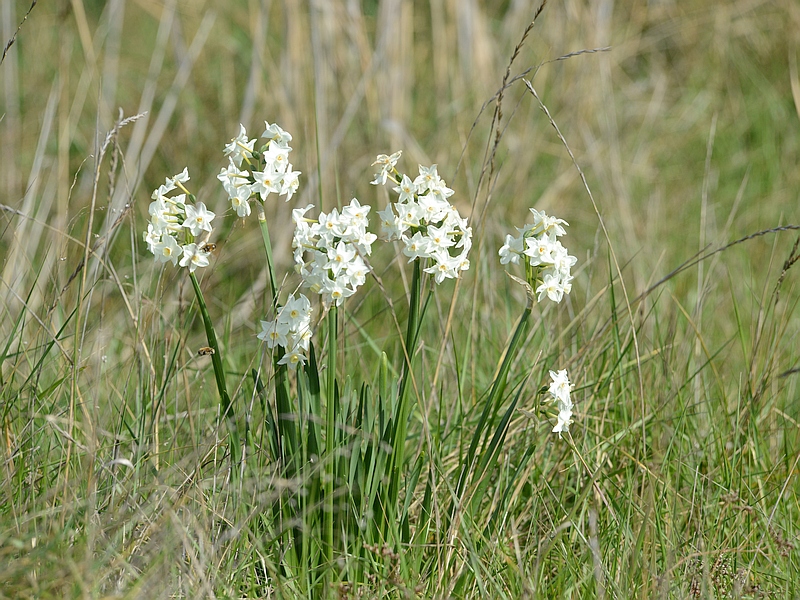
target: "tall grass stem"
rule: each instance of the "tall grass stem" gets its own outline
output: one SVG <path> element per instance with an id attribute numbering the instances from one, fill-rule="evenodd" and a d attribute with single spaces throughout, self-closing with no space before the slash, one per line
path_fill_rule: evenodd
<path id="1" fill-rule="evenodd" d="M 324 528 L 325 544 L 326 572 L 330 572 L 329 570 L 332 565 L 334 544 L 334 480 L 336 472 L 334 454 L 336 431 L 336 424 L 335 420 L 337 352 L 337 310 L 336 306 L 331 306 L 328 313 L 327 320 L 328 335 L 326 387 L 326 463 Z"/>
<path id="2" fill-rule="evenodd" d="M 394 433 L 392 448 L 392 464 L 388 506 L 388 522 L 391 523 L 395 515 L 390 512 L 396 509 L 405 458 L 405 446 L 407 425 L 410 414 L 410 405 L 409 382 L 413 379 L 412 370 L 413 358 L 423 312 L 421 302 L 422 280 L 422 269 L 419 260 L 415 260 L 409 299 L 409 313 L 406 332 L 404 353 L 406 362 L 398 392 L 398 402 L 395 416 Z"/>

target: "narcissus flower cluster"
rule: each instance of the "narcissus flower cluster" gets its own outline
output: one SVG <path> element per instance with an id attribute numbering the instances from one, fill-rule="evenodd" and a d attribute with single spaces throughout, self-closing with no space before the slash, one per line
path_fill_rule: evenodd
<path id="1" fill-rule="evenodd" d="M 390 181 L 397 185 L 392 190 L 398 194 L 398 200 L 377 213 L 381 220 L 380 232 L 386 241 L 400 240 L 404 245 L 403 252 L 409 262 L 421 260 L 425 266 L 423 271 L 432 274 L 437 284 L 447 279 L 459 277 L 461 271 L 467 270 L 470 265 L 468 256 L 472 243 L 472 230 L 448 200 L 454 193 L 439 175 L 435 164 L 429 167 L 419 166 L 419 175 L 412 180 L 409 176 L 398 172 L 395 166 L 401 153 L 397 152 L 391 155 L 379 155 L 374 164 L 381 168 L 371 183 L 384 186 Z"/>
<path id="2" fill-rule="evenodd" d="M 217 177 L 222 184 L 238 216 L 244 218 L 251 214 L 250 199 L 255 198 L 265 201 L 271 193 L 284 197 L 288 202 L 298 189 L 300 172 L 294 171 L 289 160 L 289 154 L 292 149 L 289 144 L 293 137 L 277 125 L 265 122 L 266 129 L 260 137 L 267 141 L 256 151 L 257 139 L 248 139 L 245 127 L 240 124 L 239 134 L 226 145 L 224 151 L 229 160 L 228 166 L 222 169 Z"/>
<path id="3" fill-rule="evenodd" d="M 537 298 L 540 303 L 546 295 L 551 300 L 558 303 L 572 290 L 571 268 L 578 260 L 570 254 L 557 238 L 565 235 L 567 222 L 531 208 L 534 219 L 532 224 L 527 224 L 522 228 L 517 228 L 518 236 L 507 235 L 505 243 L 499 250 L 501 264 L 520 264 L 522 256 L 533 275 L 531 284 L 539 284 L 536 288 Z"/>
<path id="4" fill-rule="evenodd" d="M 150 252 L 154 254 L 157 262 L 167 262 L 189 268 L 190 272 L 194 272 L 196 268 L 208 266 L 209 262 L 206 244 L 212 231 L 211 221 L 216 217 L 215 213 L 207 209 L 203 202 L 194 202 L 194 196 L 189 193 L 185 186 L 190 179 L 187 168 L 180 173 L 169 179 L 152 193 L 149 209 L 150 221 L 144 239 Z M 172 195 L 178 189 L 181 193 Z"/>
<path id="5" fill-rule="evenodd" d="M 371 245 L 378 237 L 367 230 L 370 207 L 361 205 L 354 197 L 340 213 L 335 207 L 330 213 L 321 213 L 316 221 L 305 216 L 314 205 L 292 211 L 292 218 L 295 224 L 293 243 L 295 267 L 303 280 L 303 286 L 321 295 L 325 307 L 341 305 L 345 298 L 351 296 L 366 280 L 368 268 L 362 257 L 371 254 Z"/>
<path id="6" fill-rule="evenodd" d="M 401 152 L 378 156 L 373 165 L 378 167 L 372 185 L 389 185 L 397 198 L 379 213 L 381 237 L 387 241 L 399 241 L 409 262 L 417 261 L 422 270 L 437 283 L 456 278 L 471 265 L 468 257 L 472 243 L 472 230 L 449 201 L 454 193 L 438 173 L 437 165 L 419 166 L 419 174 L 413 178 L 397 170 Z M 319 295 L 325 308 L 339 306 L 365 282 L 370 269 L 365 261 L 377 236 L 369 231 L 368 213 L 372 209 L 353 198 L 349 205 L 312 218 L 307 216 L 313 205 L 291 211 L 295 228 L 292 244 L 296 271 L 301 275 L 303 287 Z M 243 218 L 251 214 L 251 200 L 264 201 L 272 194 L 291 199 L 298 189 L 300 172 L 294 170 L 289 160 L 292 136 L 275 124 L 266 123 L 260 147 L 257 140 L 248 138 L 244 125 L 223 150 L 229 164 L 218 175 L 236 214 Z M 192 274 L 198 267 L 208 266 L 212 223 L 216 215 L 187 190 L 188 168 L 168 179 L 151 194 L 150 219 L 144 239 L 157 262 L 187 267 Z M 525 264 L 526 279 L 540 302 L 546 297 L 559 303 L 572 289 L 571 270 L 576 261 L 558 239 L 566 233 L 567 222 L 532 208 L 533 222 L 517 229 L 518 236 L 508 235 L 499 251 L 501 264 Z M 278 363 L 294 369 L 305 364 L 311 338 L 312 303 L 304 294 L 292 294 L 271 321 L 261 321 L 262 332 L 257 335 L 271 349 L 280 348 Z M 553 431 L 560 435 L 569 429 L 572 418 L 571 384 L 566 370 L 550 371 L 549 393 L 559 409 Z"/>
<path id="7" fill-rule="evenodd" d="M 297 298 L 292 294 L 283 306 L 278 309 L 276 319 L 269 321 L 261 321 L 262 332 L 257 337 L 267 343 L 268 348 L 280 347 L 285 352 L 277 364 L 287 364 L 292 370 L 305 364 L 306 356 L 312 335 L 311 326 L 312 307 L 310 301 L 301 293 Z"/>

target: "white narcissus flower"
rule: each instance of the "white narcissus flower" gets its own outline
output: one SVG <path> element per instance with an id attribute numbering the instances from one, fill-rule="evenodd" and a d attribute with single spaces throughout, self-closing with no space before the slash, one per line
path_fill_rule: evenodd
<path id="1" fill-rule="evenodd" d="M 424 258 L 430 256 L 430 239 L 422 234 L 421 232 L 417 232 L 411 237 L 406 240 L 406 245 L 403 251 L 404 254 L 409 257 L 408 263 L 419 258 Z"/>
<path id="2" fill-rule="evenodd" d="M 252 154 L 254 150 L 254 145 L 256 140 L 249 140 L 244 126 L 240 124 L 239 134 L 228 143 L 224 148 L 224 154 L 229 157 L 237 167 L 241 167 L 243 160 L 252 158 Z"/>
<path id="3" fill-rule="evenodd" d="M 437 185 L 429 187 L 429 195 L 437 197 L 442 201 L 445 201 L 456 192 L 446 186 L 443 180 L 440 179 Z"/>
<path id="4" fill-rule="evenodd" d="M 301 348 L 294 348 L 287 351 L 284 355 L 278 362 L 279 366 L 285 364 L 292 370 L 296 370 L 298 366 L 305 366 L 306 358 Z"/>
<path id="5" fill-rule="evenodd" d="M 287 170 L 284 174 L 282 180 L 282 186 L 279 195 L 286 195 L 285 201 L 288 202 L 298 190 L 299 186 L 299 176 L 301 172 L 292 170 L 292 165 L 289 163 Z"/>
<path id="6" fill-rule="evenodd" d="M 188 266 L 189 270 L 193 273 L 197 267 L 205 267 L 209 265 L 208 253 L 203 250 L 202 247 L 194 243 L 183 246 L 183 256 L 180 260 L 180 266 L 184 267 Z"/>
<path id="7" fill-rule="evenodd" d="M 463 256 L 462 256 L 459 261 L 458 265 L 457 270 L 462 271 L 466 271 L 470 269 L 471 264 L 469 259 Z"/>
<path id="8" fill-rule="evenodd" d="M 529 259 L 530 266 L 549 265 L 554 263 L 553 254 L 555 241 L 546 236 L 542 236 L 537 238 L 527 238 L 525 241 L 527 247 L 523 252 Z"/>
<path id="9" fill-rule="evenodd" d="M 429 223 L 433 223 L 440 222 L 448 213 L 451 208 L 450 204 L 439 196 L 429 193 L 419 197 L 419 205 L 425 216 L 425 220 Z"/>
<path id="10" fill-rule="evenodd" d="M 369 256 L 371 253 L 371 246 L 377 240 L 377 236 L 367 230 L 368 222 L 365 216 L 362 221 L 353 220 L 348 226 L 343 236 L 348 242 L 352 244 L 364 255 Z M 368 209 L 369 207 L 364 207 Z"/>
<path id="11" fill-rule="evenodd" d="M 540 228 L 541 229 L 540 233 L 551 233 L 555 236 L 562 236 L 566 234 L 566 232 L 562 225 L 569 225 L 566 221 L 552 216 L 548 216 L 544 211 L 538 211 L 532 207 L 530 210 L 534 217 L 534 230 Z"/>
<path id="12" fill-rule="evenodd" d="M 442 250 L 446 251 L 449 247 L 454 246 L 456 242 L 450 235 L 446 226 L 438 227 L 431 225 L 427 226 L 427 236 L 430 242 L 431 253 L 437 250 Z"/>
<path id="13" fill-rule="evenodd" d="M 324 283 L 320 292 L 324 299 L 327 299 L 328 303 L 336 306 L 340 306 L 346 298 L 354 294 L 356 292 L 348 286 L 348 282 L 345 277 L 344 279 L 327 279 Z"/>
<path id="14" fill-rule="evenodd" d="M 173 266 L 175 266 L 180 257 L 182 250 L 173 237 L 169 235 L 164 235 L 161 239 L 155 246 L 153 250 L 157 262 L 172 262 Z"/>
<path id="15" fill-rule="evenodd" d="M 419 176 L 414 180 L 414 184 L 417 188 L 418 192 L 425 191 L 436 188 L 442 185 L 443 183 L 438 173 L 436 164 L 426 167 L 419 165 Z"/>
<path id="16" fill-rule="evenodd" d="M 372 163 L 372 166 L 378 165 L 380 167 L 380 171 L 375 175 L 375 179 L 370 183 L 374 185 L 385 185 L 403 151 L 399 151 L 389 155 L 381 154 L 377 156 L 376 161 Z"/>
<path id="17" fill-rule="evenodd" d="M 178 187 L 178 184 L 182 184 L 188 182 L 190 178 L 188 172 L 188 168 L 184 168 L 182 172 L 170 178 L 170 177 L 165 178 L 165 183 L 155 190 L 153 192 L 151 198 L 154 200 L 164 196 Z"/>
<path id="18" fill-rule="evenodd" d="M 167 178 L 167 183 L 160 186 L 152 192 L 151 199 L 155 200 L 160 197 L 164 196 L 175 189 L 177 188 L 174 183 L 170 182 L 169 178 Z"/>
<path id="19" fill-rule="evenodd" d="M 400 239 L 403 233 L 407 230 L 408 226 L 403 222 L 401 218 L 396 215 L 390 204 L 382 211 L 376 212 L 381 220 L 380 227 L 381 235 L 388 241 L 392 241 Z"/>
<path id="20" fill-rule="evenodd" d="M 439 284 L 448 278 L 457 278 L 460 270 L 462 270 L 462 262 L 459 257 L 451 258 L 448 254 L 445 258 L 443 255 L 438 255 L 435 264 L 425 269 L 425 272 L 433 274 L 435 282 Z"/>
<path id="21" fill-rule="evenodd" d="M 348 223 L 348 227 L 360 227 L 368 225 L 368 218 L 367 216 L 371 209 L 371 206 L 367 205 L 361 205 L 356 198 L 352 198 L 350 204 L 342 209 L 341 213 L 341 217 Z"/>
<path id="22" fill-rule="evenodd" d="M 263 155 L 263 159 L 267 165 L 271 165 L 274 171 L 282 174 L 286 172 L 289 164 L 289 153 L 291 149 L 290 147 L 281 145 L 274 141 L 269 141 L 266 152 Z"/>
<path id="23" fill-rule="evenodd" d="M 571 410 L 560 410 L 557 416 L 557 424 L 553 427 L 552 432 L 560 434 L 558 435 L 561 437 L 562 432 L 568 431 L 569 426 L 572 422 L 571 418 L 573 414 Z"/>
<path id="24" fill-rule="evenodd" d="M 162 236 L 162 232 L 157 230 L 152 223 L 148 224 L 148 229 L 144 233 L 143 237 L 148 246 L 148 250 L 155 255 L 155 248 L 161 241 Z"/>
<path id="25" fill-rule="evenodd" d="M 305 218 L 305 214 L 311 209 L 315 206 L 313 204 L 309 204 L 302 208 L 292 209 L 292 219 L 296 226 L 299 227 L 301 223 L 310 223 L 315 221 Z"/>
<path id="26" fill-rule="evenodd" d="M 568 276 L 566 277 L 562 277 L 561 282 L 561 287 L 563 291 L 563 294 L 567 295 L 571 293 L 572 289 L 572 281 L 573 277 Z"/>
<path id="27" fill-rule="evenodd" d="M 163 196 L 159 196 L 150 203 L 148 210 L 152 222 L 153 216 L 158 218 L 165 214 L 174 214 L 167 198 Z"/>
<path id="28" fill-rule="evenodd" d="M 243 218 L 250 215 L 250 211 L 249 200 L 253 193 L 252 185 L 249 180 L 249 173 L 238 168 L 231 159 L 229 162 L 229 167 L 221 169 L 217 177 L 222 184 L 231 202 L 232 208 L 236 211 L 238 216 Z"/>
<path id="29" fill-rule="evenodd" d="M 187 183 L 190 179 L 188 172 L 188 167 L 185 167 L 181 173 L 177 174 L 171 178 L 167 178 L 166 182 L 169 185 L 183 184 Z"/>
<path id="30" fill-rule="evenodd" d="M 347 264 L 355 258 L 356 254 L 356 249 L 351 245 L 340 240 L 335 246 L 327 249 L 328 262 L 325 268 L 331 271 L 334 276 L 338 276 L 339 272 L 347 267 Z"/>
<path id="31" fill-rule="evenodd" d="M 368 268 L 366 264 L 360 256 L 356 256 L 353 260 L 348 263 L 345 272 L 340 274 L 340 278 L 346 286 L 356 289 L 365 283 L 368 272 Z"/>
<path id="32" fill-rule="evenodd" d="M 253 171 L 252 175 L 256 182 L 251 185 L 252 192 L 260 195 L 262 200 L 266 200 L 270 193 L 278 194 L 282 188 L 281 179 L 282 181 L 282 174 L 275 170 L 272 169 L 264 171 Z"/>
<path id="33" fill-rule="evenodd" d="M 232 207 L 236 212 L 238 217 L 245 218 L 251 214 L 251 208 L 248 199 L 242 199 L 237 196 L 230 198 Z"/>
<path id="34" fill-rule="evenodd" d="M 447 187 L 445 181 L 438 175 L 437 164 L 430 167 L 419 166 L 419 176 L 413 181 L 417 189 L 417 194 L 421 195 L 425 192 L 429 195 L 437 198 L 442 201 L 445 201 L 454 194 L 453 190 Z"/>
<path id="35" fill-rule="evenodd" d="M 151 216 L 151 224 L 154 232 L 159 235 L 170 234 L 174 234 L 180 231 L 182 227 L 179 215 L 172 214 L 164 212 L 157 212 Z"/>
<path id="36" fill-rule="evenodd" d="M 567 249 L 557 240 L 553 245 L 551 254 L 553 267 L 559 272 L 568 275 L 577 261 L 576 257 L 569 255 Z"/>
<path id="37" fill-rule="evenodd" d="M 286 146 L 292 141 L 292 136 L 276 124 L 271 124 L 265 120 L 265 130 L 260 137 L 275 141 L 280 144 Z"/>
<path id="38" fill-rule="evenodd" d="M 288 336 L 290 332 L 290 328 L 288 323 L 281 323 L 278 319 L 270 321 L 261 321 L 262 332 L 257 335 L 258 339 L 266 342 L 269 349 L 274 348 L 277 344 L 284 347 L 288 345 Z"/>
<path id="39" fill-rule="evenodd" d="M 181 194 L 172 198 L 160 195 L 150 203 L 148 210 L 151 217 L 151 223 L 155 231 L 160 234 L 169 233 L 175 233 L 181 230 L 181 217 L 183 216 L 185 208 L 185 194 Z"/>
<path id="40" fill-rule="evenodd" d="M 393 189 L 399 194 L 398 202 L 402 203 L 414 201 L 414 197 L 418 191 L 416 186 L 407 174 L 402 176 L 401 184 Z"/>
<path id="41" fill-rule="evenodd" d="M 202 231 L 212 232 L 211 222 L 216 216 L 214 212 L 208 210 L 203 202 L 199 202 L 195 205 L 186 205 L 185 209 L 186 219 L 182 225 L 191 231 L 192 235 L 196 237 L 200 235 Z"/>
<path id="42" fill-rule="evenodd" d="M 523 252 L 523 237 L 515 238 L 507 233 L 505 243 L 500 249 L 499 254 L 501 258 L 501 265 L 508 264 L 520 264 L 520 257 Z"/>
<path id="43" fill-rule="evenodd" d="M 560 401 L 567 402 L 570 396 L 571 386 L 568 376 L 567 369 L 549 372 L 552 381 L 549 387 L 549 391 L 553 398 Z"/>
<path id="44" fill-rule="evenodd" d="M 346 226 L 340 219 L 338 211 L 335 207 L 330 213 L 320 213 L 318 220 L 319 236 L 326 237 L 331 240 L 335 237 L 343 236 Z"/>
<path id="45" fill-rule="evenodd" d="M 540 303 L 545 296 L 557 303 L 561 301 L 565 291 L 560 279 L 557 274 L 548 273 L 544 275 L 542 283 L 536 290 L 537 294 L 537 298 Z"/>
<path id="46" fill-rule="evenodd" d="M 294 343 L 296 347 L 301 349 L 305 351 L 309 350 L 312 333 L 310 326 L 310 319 L 309 322 L 299 329 L 296 334 Z"/>
<path id="47" fill-rule="evenodd" d="M 300 294 L 296 299 L 292 294 L 283 307 L 281 312 L 289 325 L 295 329 L 299 329 L 310 322 L 310 318 L 312 313 L 312 309 L 310 301 L 304 295 Z"/>
<path id="48" fill-rule="evenodd" d="M 398 216 L 406 227 L 420 227 L 422 221 L 426 216 L 423 208 L 415 200 L 414 202 L 404 203 L 395 203 L 394 207 L 397 212 Z"/>

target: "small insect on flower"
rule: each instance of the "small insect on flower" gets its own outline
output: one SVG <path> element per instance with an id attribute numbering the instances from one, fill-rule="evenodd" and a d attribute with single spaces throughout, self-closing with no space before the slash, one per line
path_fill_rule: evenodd
<path id="1" fill-rule="evenodd" d="M 214 348 L 210 347 L 201 347 L 198 351 L 198 355 L 201 356 L 215 355 L 215 352 Z"/>
<path id="2" fill-rule="evenodd" d="M 212 253 L 216 251 L 218 247 L 219 246 L 215 243 L 211 242 L 208 242 L 201 246 L 201 251 L 208 253 Z"/>

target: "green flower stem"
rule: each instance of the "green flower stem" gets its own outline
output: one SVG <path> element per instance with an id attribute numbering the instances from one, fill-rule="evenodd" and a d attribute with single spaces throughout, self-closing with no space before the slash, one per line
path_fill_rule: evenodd
<path id="1" fill-rule="evenodd" d="M 389 523 L 393 518 L 397 503 L 403 471 L 407 425 L 411 408 L 409 386 L 412 369 L 412 361 L 419 332 L 422 314 L 421 295 L 421 285 L 422 273 L 420 260 L 415 260 L 409 304 L 409 312 L 405 342 L 406 363 L 398 391 L 399 398 L 395 418 L 395 428 L 392 449 L 392 465 L 387 506 Z"/>
<path id="2" fill-rule="evenodd" d="M 229 445 L 232 465 L 232 473 L 234 477 L 239 463 L 239 438 L 229 396 L 226 387 L 223 367 L 220 350 L 213 325 L 198 281 L 194 273 L 190 273 L 190 277 L 196 296 L 205 328 L 208 344 L 214 351 L 211 357 L 218 391 L 220 398 L 220 419 L 226 421 L 230 435 Z"/>
<path id="3" fill-rule="evenodd" d="M 276 352 L 273 357 L 273 363 L 275 374 L 276 405 L 277 411 L 277 426 L 279 434 L 277 446 L 288 474 L 294 475 L 298 467 L 296 451 L 298 447 L 297 433 L 292 417 L 291 395 L 288 370 L 288 366 L 277 364 L 282 357 L 282 353 Z M 278 301 L 278 295 L 270 236 L 265 211 L 262 203 L 256 202 L 258 214 L 258 219 L 264 245 L 267 261 L 272 308 L 277 311 Z"/>
<path id="4" fill-rule="evenodd" d="M 334 478 L 336 470 L 334 456 L 336 427 L 335 420 L 335 405 L 337 350 L 337 308 L 333 305 L 329 310 L 327 319 L 328 333 L 326 392 L 326 431 L 325 435 L 326 451 L 326 474 L 324 498 L 325 550 L 326 564 L 330 569 L 333 559 L 334 537 Z"/>
<path id="5" fill-rule="evenodd" d="M 275 273 L 271 243 L 266 216 L 262 203 L 256 202 L 258 213 L 258 218 L 266 253 L 268 269 L 268 274 L 273 308 L 277 306 L 277 294 Z"/>

